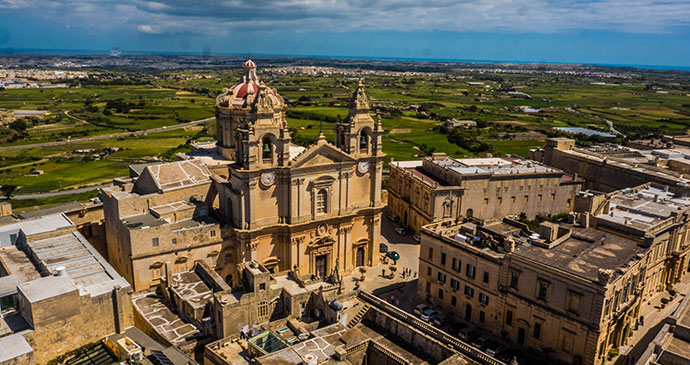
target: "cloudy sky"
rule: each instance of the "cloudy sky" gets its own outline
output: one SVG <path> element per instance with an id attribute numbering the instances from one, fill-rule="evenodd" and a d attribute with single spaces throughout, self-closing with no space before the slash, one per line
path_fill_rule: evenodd
<path id="1" fill-rule="evenodd" d="M 125 0 L 0 0 L 0 48 L 103 50 L 118 47 L 125 51 L 183 52 L 202 53 L 205 48 L 213 54 L 241 53 L 336 56 L 572 62 L 648 65 L 690 66 L 690 0 L 351 0 L 179 0 L 163 1 Z"/>

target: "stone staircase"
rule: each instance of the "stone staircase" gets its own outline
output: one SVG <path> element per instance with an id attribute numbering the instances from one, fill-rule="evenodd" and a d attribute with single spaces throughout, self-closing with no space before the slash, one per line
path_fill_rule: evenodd
<path id="1" fill-rule="evenodd" d="M 352 318 L 348 324 L 347 328 L 351 328 L 353 327 L 360 322 L 371 306 L 368 304 L 364 304 L 364 305 L 356 315 Z"/>

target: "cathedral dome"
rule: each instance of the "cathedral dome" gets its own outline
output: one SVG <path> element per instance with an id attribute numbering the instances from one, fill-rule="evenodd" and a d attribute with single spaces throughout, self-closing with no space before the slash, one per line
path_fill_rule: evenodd
<path id="1" fill-rule="evenodd" d="M 225 88 L 221 94 L 217 98 L 217 105 L 222 107 L 239 108 L 249 107 L 260 91 L 262 83 L 260 82 L 256 72 L 257 65 L 251 60 L 247 60 L 243 65 L 244 73 L 242 77 L 241 82 L 229 88 Z M 266 88 L 268 93 L 272 94 L 273 98 L 280 104 L 282 104 L 282 97 L 280 97 L 274 89 Z"/>

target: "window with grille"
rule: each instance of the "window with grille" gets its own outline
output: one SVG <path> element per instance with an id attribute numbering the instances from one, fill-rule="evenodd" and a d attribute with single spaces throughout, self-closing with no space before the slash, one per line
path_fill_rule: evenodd
<path id="1" fill-rule="evenodd" d="M 461 260 L 454 258 L 452 260 L 452 269 L 457 272 L 460 272 L 461 270 Z"/>
<path id="2" fill-rule="evenodd" d="M 488 305 L 489 299 L 488 295 L 484 294 L 485 293 L 480 293 L 479 295 L 479 299 L 480 303 L 487 305 Z"/>
<path id="3" fill-rule="evenodd" d="M 476 269 L 473 265 L 467 264 L 466 267 L 466 275 L 471 278 L 474 279 L 476 274 Z"/>
<path id="4" fill-rule="evenodd" d="M 518 273 L 514 271 L 512 273 L 511 271 L 510 287 L 517 290 L 518 289 L 518 285 L 519 273 Z"/>
<path id="5" fill-rule="evenodd" d="M 326 189 L 320 189 L 316 196 L 316 213 L 319 214 L 325 214 L 327 210 L 327 193 Z"/>
<path id="6" fill-rule="evenodd" d="M 268 316 L 268 302 L 266 301 L 260 301 L 258 305 L 258 317 L 260 318 L 264 318 Z"/>

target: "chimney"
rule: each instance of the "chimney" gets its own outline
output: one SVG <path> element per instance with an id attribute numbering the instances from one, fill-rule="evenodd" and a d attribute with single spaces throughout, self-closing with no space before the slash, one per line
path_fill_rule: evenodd
<path id="1" fill-rule="evenodd" d="M 119 334 L 124 332 L 125 328 L 124 317 L 124 311 L 123 307 L 124 303 L 124 299 L 123 296 L 124 292 L 120 286 L 114 286 L 112 296 L 114 308 L 115 332 Z"/>
<path id="2" fill-rule="evenodd" d="M 172 287 L 174 286 L 173 275 L 173 269 L 172 264 L 168 261 L 165 262 L 166 278 L 166 286 L 167 288 Z"/>
<path id="3" fill-rule="evenodd" d="M 590 218 L 591 220 L 590 213 L 588 212 L 584 212 L 581 217 L 580 222 L 581 227 L 585 228 L 589 228 L 590 226 Z"/>
<path id="4" fill-rule="evenodd" d="M 558 228 L 558 224 L 549 222 L 543 222 L 539 224 L 539 235 L 543 238 L 548 242 L 552 242 L 556 240 L 557 236 Z"/>

